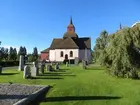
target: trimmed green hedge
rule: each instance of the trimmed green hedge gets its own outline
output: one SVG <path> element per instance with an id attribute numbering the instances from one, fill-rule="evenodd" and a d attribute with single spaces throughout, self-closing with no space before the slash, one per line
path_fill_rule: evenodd
<path id="1" fill-rule="evenodd" d="M 20 65 L 19 64 L 19 61 L 0 61 L 0 65 L 3 67 L 16 66 Z"/>

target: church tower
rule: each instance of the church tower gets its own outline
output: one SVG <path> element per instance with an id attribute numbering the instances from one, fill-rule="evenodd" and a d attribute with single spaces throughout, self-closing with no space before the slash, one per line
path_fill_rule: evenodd
<path id="1" fill-rule="evenodd" d="M 64 39 L 67 38 L 76 38 L 74 39 L 78 38 L 78 36 L 75 32 L 75 26 L 73 25 L 72 16 L 70 19 L 70 22 L 68 26 L 67 27 L 67 31 L 68 32 L 64 33 L 63 37 Z"/>
<path id="2" fill-rule="evenodd" d="M 75 32 L 75 26 L 74 26 L 72 21 L 72 17 L 71 16 L 70 23 L 67 28 L 67 32 Z"/>

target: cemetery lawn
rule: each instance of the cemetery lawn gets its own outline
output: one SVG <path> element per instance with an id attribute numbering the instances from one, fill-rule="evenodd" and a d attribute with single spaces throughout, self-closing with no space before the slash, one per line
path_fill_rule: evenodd
<path id="1" fill-rule="evenodd" d="M 42 105 L 140 105 L 140 80 L 124 79 L 111 76 L 107 74 L 104 68 L 100 66 L 96 65 L 90 65 L 87 70 L 83 70 L 81 66 L 77 66 L 65 67 L 64 65 L 59 67 L 62 69 L 58 72 L 48 72 L 43 75 L 44 76 L 39 76 L 35 79 L 26 79 L 28 80 L 23 79 L 23 72 L 19 72 L 15 70 L 5 70 L 3 71 L 3 75 L 0 75 L 0 82 L 3 83 L 19 83 L 24 84 L 47 85 L 51 85 L 52 87 L 46 95 L 47 96 L 43 98 L 40 103 Z M 38 103 L 38 101 L 35 101 L 34 105 Z"/>

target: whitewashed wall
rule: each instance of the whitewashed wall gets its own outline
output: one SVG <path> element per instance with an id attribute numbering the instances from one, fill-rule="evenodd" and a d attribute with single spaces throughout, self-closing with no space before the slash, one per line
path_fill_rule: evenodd
<path id="1" fill-rule="evenodd" d="M 49 55 L 50 62 L 51 61 L 63 61 L 65 58 L 66 53 L 68 55 L 68 59 L 75 59 L 75 57 L 79 57 L 79 49 L 56 49 L 54 50 L 50 50 Z M 73 57 L 70 57 L 70 51 L 73 51 Z M 63 51 L 63 57 L 60 56 L 60 52 Z"/>
<path id="2" fill-rule="evenodd" d="M 55 61 L 55 50 L 49 50 L 49 60 L 51 61 Z"/>

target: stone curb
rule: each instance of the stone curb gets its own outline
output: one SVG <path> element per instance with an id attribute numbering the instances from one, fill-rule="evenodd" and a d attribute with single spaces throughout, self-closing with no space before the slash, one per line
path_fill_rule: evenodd
<path id="1" fill-rule="evenodd" d="M 28 104 L 36 98 L 36 97 L 44 92 L 49 90 L 50 86 L 47 86 L 43 87 L 35 92 L 29 96 L 20 100 L 14 104 L 12 105 L 27 105 Z"/>

